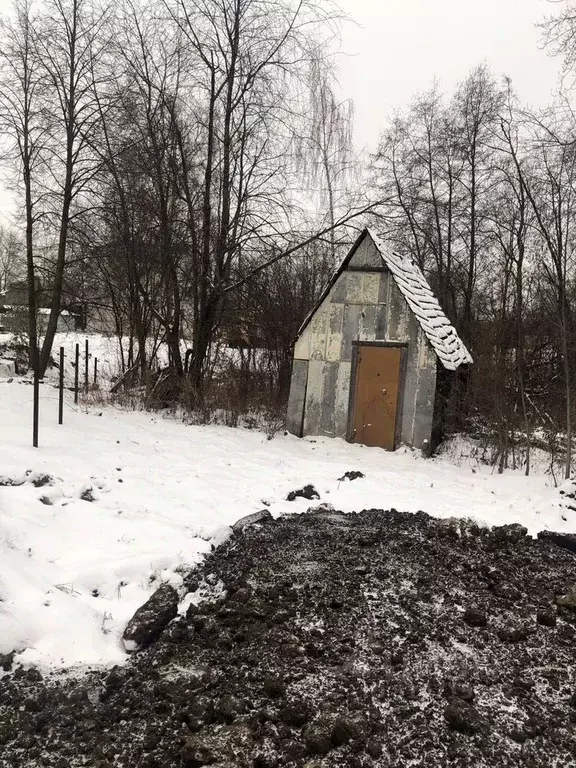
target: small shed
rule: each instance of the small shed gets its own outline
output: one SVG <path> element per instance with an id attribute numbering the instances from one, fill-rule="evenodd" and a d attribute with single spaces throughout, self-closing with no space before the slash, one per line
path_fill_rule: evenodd
<path id="1" fill-rule="evenodd" d="M 437 395 L 439 373 L 452 372 L 473 362 L 471 356 L 441 308 L 422 272 L 412 260 L 390 252 L 372 230 L 365 229 L 335 273 L 316 306 L 301 326 L 295 343 L 286 428 L 297 436 L 319 435 L 344 438 L 350 441 L 392 450 L 403 444 L 425 449 L 433 447 L 442 417 L 440 399 Z"/>

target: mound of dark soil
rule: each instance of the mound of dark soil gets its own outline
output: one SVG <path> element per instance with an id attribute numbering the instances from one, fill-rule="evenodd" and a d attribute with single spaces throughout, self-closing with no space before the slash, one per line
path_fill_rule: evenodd
<path id="1" fill-rule="evenodd" d="M 190 607 L 185 617 L 174 619 L 157 643 L 133 657 L 127 666 L 78 680 L 40 679 L 36 672 L 19 670 L 0 679 L 0 766 L 175 768 L 210 765 L 222 768 L 330 768 L 391 767 L 470 768 L 565 768 L 576 765 L 576 611 L 571 601 L 557 599 L 568 594 L 576 579 L 575 555 L 546 540 L 534 541 L 516 526 L 483 531 L 472 525 L 435 521 L 423 514 L 369 511 L 351 515 L 326 512 L 285 518 L 245 530 L 216 551 L 189 578 L 190 590 L 202 584 L 225 587 L 219 599 Z"/>
<path id="2" fill-rule="evenodd" d="M 320 499 L 320 495 L 314 486 L 310 484 L 306 484 L 303 488 L 289 492 L 287 496 L 287 501 L 293 501 L 299 498 L 303 498 L 309 500 Z"/>

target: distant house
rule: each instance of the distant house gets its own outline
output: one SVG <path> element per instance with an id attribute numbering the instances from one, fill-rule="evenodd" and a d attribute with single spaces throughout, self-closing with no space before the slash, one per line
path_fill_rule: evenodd
<path id="1" fill-rule="evenodd" d="M 27 282 L 23 280 L 17 280 L 19 281 L 14 281 L 7 285 L 6 290 L 0 293 L 0 305 L 23 307 L 28 305 L 28 291 Z M 41 289 L 38 281 L 37 288 L 37 294 L 41 301 Z"/>
<path id="2" fill-rule="evenodd" d="M 27 332 L 28 324 L 28 290 L 26 281 L 15 281 L 7 286 L 6 290 L 0 293 L 0 329 L 4 332 L 21 333 Z M 74 313 L 67 310 L 61 310 L 58 319 L 57 332 L 75 331 L 78 327 L 78 316 Z M 39 307 L 37 314 L 38 329 L 40 333 L 45 332 L 50 313 L 50 309 L 46 307 Z M 38 283 L 36 293 L 39 303 L 44 303 L 45 299 L 44 295 Z"/>
<path id="3" fill-rule="evenodd" d="M 439 435 L 442 417 L 441 398 L 437 397 L 438 372 L 452 372 L 473 362 L 470 354 L 445 315 L 418 266 L 410 260 L 389 252 L 373 232 L 365 229 L 334 275 L 315 308 L 302 325 L 295 343 L 287 419 L 287 429 L 296 436 L 319 435 L 344 438 L 350 441 L 392 450 L 403 444 L 425 448 L 432 448 Z"/>

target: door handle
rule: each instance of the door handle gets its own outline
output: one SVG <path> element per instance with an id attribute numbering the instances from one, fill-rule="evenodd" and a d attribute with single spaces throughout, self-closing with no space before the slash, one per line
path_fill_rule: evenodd
<path id="1" fill-rule="evenodd" d="M 387 391 L 386 389 L 382 389 L 382 394 L 385 395 L 386 395 Z"/>

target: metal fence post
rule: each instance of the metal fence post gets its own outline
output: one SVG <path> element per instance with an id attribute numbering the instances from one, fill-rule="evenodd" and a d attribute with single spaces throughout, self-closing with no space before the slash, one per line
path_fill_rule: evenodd
<path id="1" fill-rule="evenodd" d="M 58 423 L 59 425 L 63 424 L 63 405 L 64 383 L 64 347 L 60 346 L 60 359 L 59 382 L 59 402 Z"/>
<path id="2" fill-rule="evenodd" d="M 33 367 L 34 371 L 33 386 L 33 447 L 38 447 L 39 417 L 39 351 L 36 347 L 34 357 L 34 363 Z"/>
<path id="3" fill-rule="evenodd" d="M 77 404 L 78 402 L 79 376 L 79 362 L 80 358 L 79 349 L 79 343 L 76 343 L 75 350 L 75 372 L 74 395 L 74 403 Z"/>
<path id="4" fill-rule="evenodd" d="M 88 393 L 89 383 L 89 342 L 86 338 L 85 345 L 85 379 L 84 384 L 85 392 Z"/>

